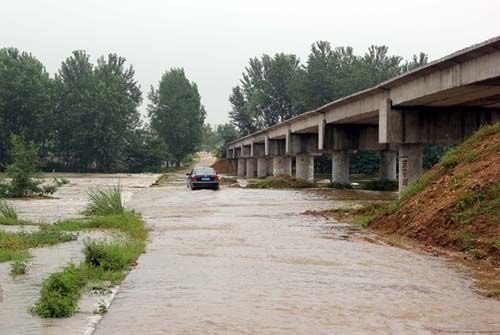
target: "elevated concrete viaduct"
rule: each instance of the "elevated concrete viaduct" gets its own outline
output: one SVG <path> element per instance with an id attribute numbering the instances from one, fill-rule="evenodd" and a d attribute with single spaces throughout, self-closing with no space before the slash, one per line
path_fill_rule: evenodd
<path id="1" fill-rule="evenodd" d="M 332 102 L 317 109 L 303 114 L 229 143 L 227 147 L 229 159 L 237 159 L 237 176 L 251 178 L 292 173 L 292 160 L 294 160 L 296 176 L 308 179 L 314 179 L 314 157 L 326 153 L 332 154 L 332 182 L 349 182 L 349 150 L 378 150 L 380 154 L 380 178 L 398 180 L 400 191 L 422 175 L 423 148 L 425 144 L 443 144 L 450 145 L 459 143 L 483 124 L 500 121 L 500 36 L 462 50 L 417 69 L 396 77 L 371 88 Z"/>

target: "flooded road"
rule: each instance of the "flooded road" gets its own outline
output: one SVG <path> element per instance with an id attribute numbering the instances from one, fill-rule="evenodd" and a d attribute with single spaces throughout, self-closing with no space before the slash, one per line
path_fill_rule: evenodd
<path id="1" fill-rule="evenodd" d="M 353 236 L 365 233 L 352 230 L 347 226 L 300 214 L 305 210 L 330 208 L 332 203 L 312 194 L 290 191 L 225 188 L 217 192 L 207 190 L 187 191 L 180 174 L 171 184 L 135 193 L 129 205 L 141 212 L 151 229 L 149 245 L 138 266 L 124 281 L 111 308 L 97 328 L 96 334 L 317 334 L 500 334 L 500 302 L 482 297 L 473 291 L 472 282 L 453 265 L 440 258 L 417 254 L 406 250 L 369 243 Z"/>
<path id="2" fill-rule="evenodd" d="M 84 207 L 87 189 L 100 185 L 112 185 L 118 180 L 123 185 L 127 206 L 140 211 L 151 230 L 147 250 L 122 284 L 108 312 L 95 329 L 96 335 L 180 334 L 500 334 L 500 302 L 480 296 L 466 273 L 446 260 L 392 247 L 367 242 L 362 238 L 368 234 L 351 226 L 300 214 L 307 210 L 322 209 L 345 205 L 342 201 L 333 202 L 315 193 L 302 191 L 223 188 L 219 191 L 187 191 L 183 175 L 170 175 L 168 184 L 159 187 L 147 188 L 155 179 L 155 175 L 69 176 L 70 183 L 57 192 L 54 199 L 15 201 L 22 218 L 41 218 L 48 222 L 64 217 L 77 216 Z M 89 327 L 97 299 L 87 292 L 82 298 L 79 312 L 69 319 L 45 320 L 30 315 L 27 310 L 38 297 L 42 279 L 59 270 L 69 262 L 81 260 L 82 237 L 77 241 L 31 251 L 34 257 L 27 275 L 14 279 L 9 276 L 9 263 L 0 263 L 0 335 L 49 334 L 54 335 L 91 334 L 94 328 Z"/>
<path id="3" fill-rule="evenodd" d="M 10 277 L 10 266 L 9 262 L 0 263 L 0 335 L 74 335 L 88 334 L 92 329 L 91 325 L 97 317 L 93 314 L 96 306 L 104 297 L 95 295 L 90 292 L 84 292 L 79 305 L 79 311 L 73 317 L 66 319 L 45 320 L 31 315 L 28 311 L 39 297 L 41 284 L 44 278 L 55 272 L 59 271 L 70 262 L 77 263 L 83 259 L 82 249 L 84 238 L 100 239 L 111 237 L 110 233 L 93 232 L 79 233 L 78 240 L 49 247 L 32 249 L 31 253 L 34 259 L 30 260 L 27 274 L 14 278 Z M 54 176 L 67 178 L 69 183 L 56 192 L 53 197 L 45 199 L 18 200 L 10 201 L 18 210 L 20 218 L 32 220 L 36 223 L 41 222 L 52 223 L 58 220 L 73 217 L 79 217 L 86 204 L 87 192 L 91 189 L 99 186 L 122 185 L 124 200 L 129 200 L 135 192 L 145 189 L 157 180 L 158 175 L 148 174 L 135 175 L 125 174 L 91 174 L 87 175 L 79 174 L 58 174 Z M 25 231 L 30 232 L 37 230 L 36 226 L 0 226 L 0 230 L 7 231 Z"/>

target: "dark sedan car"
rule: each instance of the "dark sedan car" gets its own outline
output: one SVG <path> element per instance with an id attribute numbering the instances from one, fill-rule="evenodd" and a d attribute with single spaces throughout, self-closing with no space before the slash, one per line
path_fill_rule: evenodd
<path id="1" fill-rule="evenodd" d="M 202 188 L 209 188 L 217 190 L 219 189 L 219 177 L 214 169 L 209 167 L 196 167 L 189 173 L 187 173 L 187 186 L 191 188 L 192 190 Z"/>

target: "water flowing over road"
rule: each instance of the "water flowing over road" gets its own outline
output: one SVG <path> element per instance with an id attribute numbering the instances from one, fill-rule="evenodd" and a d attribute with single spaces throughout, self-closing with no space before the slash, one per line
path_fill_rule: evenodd
<path id="1" fill-rule="evenodd" d="M 136 268 L 126 279 L 111 308 L 97 328 L 97 335 L 122 334 L 473 334 L 500 334 L 500 302 L 482 297 L 473 291 L 471 281 L 445 260 L 400 249 L 366 242 L 359 238 L 363 233 L 342 224 L 336 224 L 301 214 L 305 210 L 331 207 L 331 202 L 303 192 L 224 188 L 218 192 L 209 190 L 187 191 L 180 174 L 170 185 L 149 189 L 135 194 L 129 205 L 142 213 L 151 230 L 149 247 Z"/>
<path id="2" fill-rule="evenodd" d="M 127 206 L 141 212 L 151 230 L 147 250 L 121 286 L 108 312 L 95 329 L 96 335 L 179 334 L 490 334 L 500 334 L 500 302 L 483 297 L 474 291 L 474 287 L 466 272 L 444 258 L 434 257 L 380 244 L 371 243 L 364 239 L 369 234 L 352 226 L 302 214 L 305 210 L 325 209 L 346 204 L 303 191 L 243 189 L 224 187 L 219 191 L 206 190 L 190 191 L 185 186 L 183 174 L 169 175 L 170 184 L 145 189 L 154 176 L 123 176 Z M 96 300 L 86 294 L 82 299 L 80 312 L 66 320 L 42 320 L 25 312 L 38 297 L 41 280 L 69 262 L 81 259 L 81 240 L 49 248 L 35 249 L 32 267 L 27 275 L 14 280 L 8 275 L 8 263 L 0 264 L 0 285 L 5 293 L 0 304 L 0 335 L 37 334 L 89 334 L 94 330 L 88 326 Z M 109 177 L 76 178 L 56 195 L 59 199 L 17 202 L 23 216 L 35 218 L 41 209 L 49 220 L 78 214 L 83 207 L 86 186 L 113 182 Z"/>

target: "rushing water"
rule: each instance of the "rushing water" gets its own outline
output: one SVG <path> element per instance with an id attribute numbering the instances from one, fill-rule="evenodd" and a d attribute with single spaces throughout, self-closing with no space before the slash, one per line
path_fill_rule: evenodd
<path id="1" fill-rule="evenodd" d="M 332 207 L 330 202 L 304 192 L 237 189 L 225 188 L 217 192 L 206 190 L 191 192 L 180 182 L 135 193 L 129 205 L 141 212 L 152 229 L 147 253 L 140 258 L 139 265 L 125 280 L 109 312 L 98 326 L 96 334 L 398 334 L 500 334 L 500 302 L 482 297 L 473 291 L 472 282 L 442 259 L 391 247 L 366 242 L 353 236 L 364 233 L 352 230 L 347 226 L 300 214 L 306 210 Z"/>
<path id="2" fill-rule="evenodd" d="M 139 264 L 126 278 L 109 310 L 97 327 L 96 335 L 184 334 L 500 334 L 500 302 L 482 297 L 475 292 L 471 280 L 445 259 L 367 242 L 362 237 L 367 234 L 350 226 L 300 214 L 309 209 L 324 209 L 340 204 L 307 192 L 239 189 L 223 187 L 220 191 L 188 191 L 183 183 L 183 176 L 178 175 L 170 185 L 145 189 L 153 177 L 126 176 L 121 180 L 131 207 L 141 212 L 151 230 L 147 251 L 139 260 Z M 35 249 L 33 263 L 27 275 L 13 280 L 8 274 L 8 263 L 0 264 L 0 284 L 3 290 L 3 299 L 0 303 L 0 335 L 37 334 L 65 335 L 90 333 L 93 329 L 88 325 L 97 299 L 86 293 L 81 303 L 81 311 L 71 318 L 60 320 L 42 320 L 25 312 L 38 297 L 41 280 L 71 261 L 81 260 L 81 240 L 49 248 Z M 76 215 L 83 208 L 86 190 L 95 185 L 114 182 L 114 177 L 74 178 L 51 200 L 16 202 L 24 217 L 32 217 L 42 210 L 47 222 L 56 218 Z"/>
<path id="3" fill-rule="evenodd" d="M 9 263 L 0 263 L 0 335 L 65 335 L 88 334 L 92 329 L 91 324 L 97 319 L 93 312 L 98 304 L 107 296 L 91 294 L 91 292 L 84 292 L 79 306 L 80 310 L 70 319 L 46 320 L 30 315 L 28 311 L 39 297 L 41 281 L 52 273 L 59 271 L 70 262 L 79 263 L 82 259 L 83 240 L 87 237 L 100 239 L 110 237 L 109 233 L 92 232 L 90 233 L 80 233 L 77 241 L 61 244 L 51 247 L 34 249 L 30 251 L 34 258 L 29 262 L 28 274 L 14 278 L 9 275 L 10 269 Z M 130 199 L 133 193 L 146 188 L 154 182 L 158 176 L 154 175 L 89 175 L 65 174 L 57 176 L 68 178 L 70 183 L 61 188 L 51 199 L 17 200 L 12 202 L 19 212 L 21 218 L 50 223 L 62 218 L 81 216 L 80 212 L 84 209 L 88 190 L 100 186 L 112 185 L 118 183 L 122 184 L 124 199 Z M 37 226 L 0 226 L 0 230 L 9 231 L 31 231 L 36 230 Z"/>

